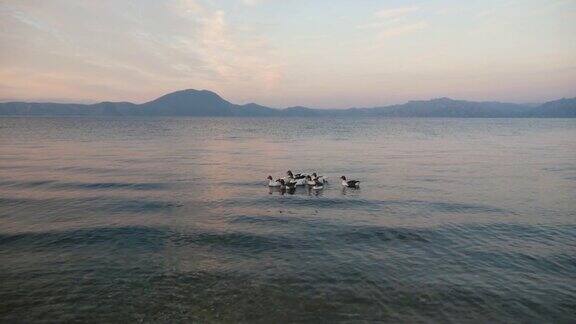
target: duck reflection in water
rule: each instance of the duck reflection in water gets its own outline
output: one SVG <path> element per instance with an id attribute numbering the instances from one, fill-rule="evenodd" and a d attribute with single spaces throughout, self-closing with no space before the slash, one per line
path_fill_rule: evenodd
<path id="1" fill-rule="evenodd" d="M 279 195 L 284 195 L 287 193 L 291 195 L 295 194 L 296 190 L 296 188 L 294 187 L 289 187 L 283 186 L 285 187 L 269 187 L 269 194 L 271 195 L 275 193 L 275 192 L 281 194 Z"/>
<path id="2" fill-rule="evenodd" d="M 321 196 L 323 192 L 322 190 L 316 190 L 312 188 L 314 187 L 309 186 L 308 185 L 307 190 L 309 196 L 315 195 L 313 196 Z"/>

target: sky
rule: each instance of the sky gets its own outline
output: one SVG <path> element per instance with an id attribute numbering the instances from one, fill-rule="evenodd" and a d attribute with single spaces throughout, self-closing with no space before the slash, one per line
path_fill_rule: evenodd
<path id="1" fill-rule="evenodd" d="M 433 1 L 357 0 L 0 0 L 0 101 L 38 101 L 71 102 L 127 101 L 142 103 L 172 91 L 192 88 L 213 90 L 231 102 L 241 104 L 253 102 L 274 107 L 305 106 L 320 108 L 369 107 L 442 97 L 471 100 L 492 100 L 525 103 L 537 103 L 576 95 L 576 0 L 441 0 Z"/>

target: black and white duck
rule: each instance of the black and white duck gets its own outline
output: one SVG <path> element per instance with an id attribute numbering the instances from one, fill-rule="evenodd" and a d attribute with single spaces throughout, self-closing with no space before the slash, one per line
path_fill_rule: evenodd
<path id="1" fill-rule="evenodd" d="M 295 189 L 296 183 L 294 182 L 288 182 L 283 179 L 279 179 L 278 181 L 279 181 L 281 185 L 280 186 L 281 189 L 289 189 L 287 190 Z"/>
<path id="2" fill-rule="evenodd" d="M 280 181 L 282 179 L 278 179 L 274 180 L 272 176 L 270 174 L 267 178 L 268 182 L 268 186 L 271 187 L 281 187 L 281 185 L 282 185 Z"/>
<path id="3" fill-rule="evenodd" d="M 311 190 L 317 190 L 315 191 L 323 190 L 324 188 L 324 183 L 319 181 L 317 178 L 315 181 L 314 179 L 314 184 L 311 188 L 313 189 Z"/>
<path id="4" fill-rule="evenodd" d="M 350 188 L 359 188 L 360 181 L 356 180 L 346 180 L 348 179 L 344 176 L 341 176 L 342 184 L 342 186 Z"/>
<path id="5" fill-rule="evenodd" d="M 322 183 L 326 183 L 328 182 L 326 178 L 323 176 L 319 176 L 315 171 L 311 176 L 312 180 L 317 180 L 321 182 Z"/>
<path id="6" fill-rule="evenodd" d="M 313 177 L 309 175 L 307 176 L 306 177 L 306 184 L 310 186 L 314 186 L 316 183 L 316 181 L 312 178 Z"/>
<path id="7" fill-rule="evenodd" d="M 301 173 L 295 174 L 290 170 L 287 171 L 287 176 L 285 179 L 286 183 L 293 183 L 297 186 L 302 186 L 306 185 L 306 175 Z"/>

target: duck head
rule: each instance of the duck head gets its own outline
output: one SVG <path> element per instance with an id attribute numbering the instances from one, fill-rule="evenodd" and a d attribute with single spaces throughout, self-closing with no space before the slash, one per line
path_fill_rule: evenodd
<path id="1" fill-rule="evenodd" d="M 345 181 L 346 179 L 346 177 L 345 176 L 341 176 L 341 178 L 340 179 Z"/>
<path id="2" fill-rule="evenodd" d="M 269 180 L 273 180 L 272 176 L 270 175 L 266 178 Z"/>

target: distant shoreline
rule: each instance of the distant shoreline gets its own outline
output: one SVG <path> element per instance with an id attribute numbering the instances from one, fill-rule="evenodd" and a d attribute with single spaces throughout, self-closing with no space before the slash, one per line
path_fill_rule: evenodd
<path id="1" fill-rule="evenodd" d="M 432 118 L 576 118 L 576 98 L 555 100 L 537 106 L 497 102 L 479 102 L 441 98 L 429 100 L 411 101 L 404 104 L 367 108 L 329 109 L 317 109 L 305 107 L 293 107 L 278 109 L 255 104 L 237 105 L 227 101 L 212 91 L 188 89 L 171 93 L 149 102 L 141 104 L 126 102 L 104 102 L 93 104 L 8 102 L 0 103 L 0 116 L 80 117 L 244 117 L 371 117 Z"/>
<path id="2" fill-rule="evenodd" d="M 412 117 L 408 116 L 334 116 L 330 115 L 318 116 L 196 116 L 188 115 L 180 116 L 158 115 L 154 116 L 150 115 L 122 115 L 118 116 L 110 115 L 35 115 L 0 115 L 0 118 L 74 118 L 107 119 L 120 119 L 125 118 L 148 119 L 171 119 L 186 118 L 209 119 L 233 119 L 237 118 L 242 119 L 248 119 L 252 118 L 259 119 L 336 119 L 368 119 L 372 118 L 383 119 L 571 119 L 576 117 L 549 117 L 541 116 L 535 117 L 527 116 L 505 117 L 482 117 L 434 116 L 425 117 L 415 116 Z"/>

